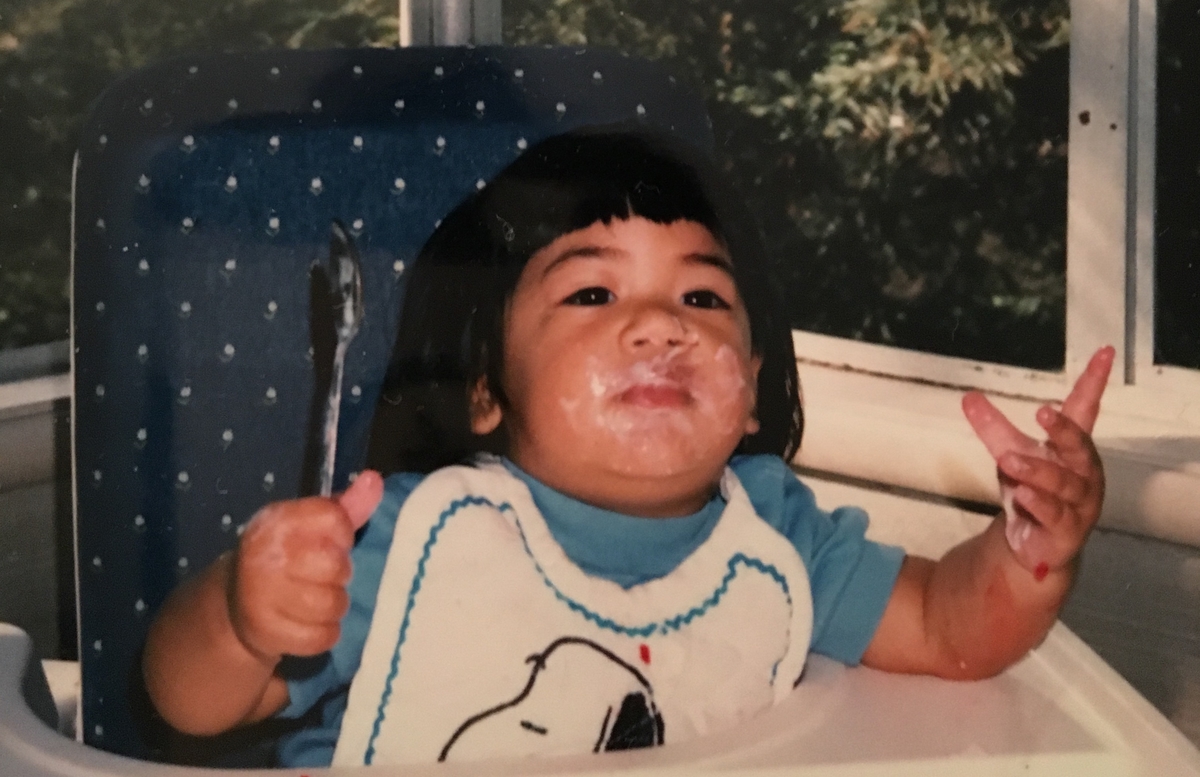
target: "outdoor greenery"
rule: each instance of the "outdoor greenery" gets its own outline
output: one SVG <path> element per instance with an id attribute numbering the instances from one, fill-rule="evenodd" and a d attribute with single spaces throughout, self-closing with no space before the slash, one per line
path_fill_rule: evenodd
<path id="1" fill-rule="evenodd" d="M 1051 369 L 1063 364 L 1069 3 L 1003 0 L 505 0 L 505 40 L 615 46 L 660 61 L 707 95 L 723 162 L 762 220 L 796 327 L 923 350 Z"/>
<path id="2" fill-rule="evenodd" d="M 606 45 L 658 60 L 708 98 L 722 161 L 762 221 L 797 327 L 925 350 L 1045 368 L 1058 368 L 1063 362 L 1068 18 L 1065 0 L 504 0 L 505 42 Z M 230 0 L 214 4 L 135 0 L 0 0 L 0 348 L 64 337 L 71 158 L 86 107 L 119 73 L 184 51 L 395 44 L 394 0 Z"/>

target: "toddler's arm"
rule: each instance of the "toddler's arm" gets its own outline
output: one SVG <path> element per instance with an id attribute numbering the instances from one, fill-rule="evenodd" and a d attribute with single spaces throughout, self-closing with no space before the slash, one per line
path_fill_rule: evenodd
<path id="1" fill-rule="evenodd" d="M 335 500 L 316 497 L 272 504 L 261 509 L 247 527 L 235 551 L 222 556 L 199 577 L 183 585 L 169 597 L 150 629 L 144 654 L 143 671 L 148 692 L 159 713 L 176 729 L 190 734 L 210 735 L 265 718 L 283 708 L 289 702 L 286 682 L 274 673 L 282 655 L 315 655 L 330 649 L 340 637 L 339 623 L 349 604 L 345 588 L 351 577 L 350 553 L 356 530 L 365 523 L 382 497 L 382 479 L 370 470 L 359 476 L 351 487 Z"/>
<path id="2" fill-rule="evenodd" d="M 876 633 L 861 661 L 866 665 L 889 671 L 932 674 L 951 678 L 970 679 L 992 676 L 1020 659 L 1047 635 L 1074 581 L 1078 555 L 1100 513 L 1104 490 L 1103 468 L 1090 434 L 1113 361 L 1113 350 L 1105 347 L 1095 354 L 1058 412 L 1046 405 L 1038 410 L 1037 420 L 1049 435 L 1045 447 L 1018 431 L 986 398 L 975 392 L 963 398 L 966 417 L 998 463 L 1001 479 L 1011 482 L 1010 516 L 999 515 L 983 533 L 961 544 L 937 561 L 907 557 Z"/>

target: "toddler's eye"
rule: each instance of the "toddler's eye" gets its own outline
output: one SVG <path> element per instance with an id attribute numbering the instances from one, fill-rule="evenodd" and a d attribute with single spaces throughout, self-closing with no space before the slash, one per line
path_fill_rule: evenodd
<path id="1" fill-rule="evenodd" d="M 712 309 L 727 310 L 731 309 L 731 305 L 727 302 L 718 294 L 710 290 L 696 290 L 684 294 L 682 299 L 685 305 L 708 309 Z"/>
<path id="2" fill-rule="evenodd" d="M 612 293 L 608 289 L 601 287 L 589 287 L 575 292 L 563 300 L 563 304 L 586 306 L 603 305 L 612 301 L 613 297 Z"/>

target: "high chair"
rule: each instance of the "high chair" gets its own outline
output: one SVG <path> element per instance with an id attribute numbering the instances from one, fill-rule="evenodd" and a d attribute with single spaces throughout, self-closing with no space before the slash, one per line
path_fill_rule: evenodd
<path id="1" fill-rule="evenodd" d="M 343 222 L 361 255 L 365 315 L 346 362 L 334 486 L 340 488 L 364 463 L 373 415 L 403 300 L 406 272 L 442 215 L 529 145 L 550 134 L 590 123 L 644 122 L 711 149 L 711 128 L 702 102 L 650 63 L 599 50 L 463 47 L 256 53 L 179 59 L 138 73 L 106 91 L 84 129 L 75 167 L 73 288 L 74 460 L 81 672 L 79 745 L 53 732 L 54 702 L 22 632 L 0 625 L 0 773 L 23 775 L 193 775 L 193 770 L 138 759 L 171 757 L 200 761 L 209 746 L 230 754 L 214 764 L 261 764 L 269 728 L 256 740 L 228 736 L 217 745 L 173 737 L 150 711 L 139 690 L 138 654 L 150 620 L 171 589 L 235 544 L 240 529 L 258 507 L 311 489 L 325 356 L 310 349 L 310 266 L 327 258 L 332 220 Z M 1200 755 L 1170 724 L 1061 624 L 1031 657 L 993 681 L 962 684 L 849 669 L 814 655 L 793 697 L 761 718 L 700 741 L 607 756 L 489 764 L 488 774 L 530 774 L 605 771 L 836 774 L 1200 774 Z M 453 764 L 404 770 L 405 774 L 449 775 L 473 771 Z"/>

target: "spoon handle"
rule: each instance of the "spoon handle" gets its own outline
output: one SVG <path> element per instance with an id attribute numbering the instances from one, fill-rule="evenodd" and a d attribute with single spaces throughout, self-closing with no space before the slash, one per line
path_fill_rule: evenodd
<path id="1" fill-rule="evenodd" d="M 335 314 L 336 347 L 334 352 L 322 440 L 322 460 L 319 482 L 319 494 L 326 497 L 331 496 L 336 455 L 338 426 L 347 351 L 360 326 L 363 312 L 360 262 L 352 239 L 341 223 L 335 220 L 332 225 L 329 264 L 330 296 L 338 297 L 335 311 L 340 314 L 340 321 Z"/>
<path id="2" fill-rule="evenodd" d="M 320 472 L 319 495 L 326 497 L 331 496 L 337 445 L 337 436 L 344 374 L 345 358 L 349 343 L 347 339 L 339 338 L 335 348 L 330 385 L 326 409 L 322 441 L 322 463 Z"/>

